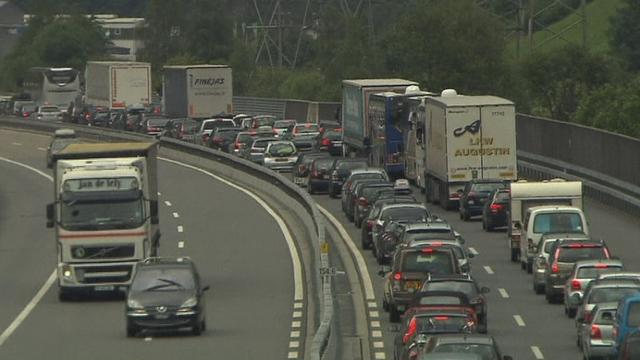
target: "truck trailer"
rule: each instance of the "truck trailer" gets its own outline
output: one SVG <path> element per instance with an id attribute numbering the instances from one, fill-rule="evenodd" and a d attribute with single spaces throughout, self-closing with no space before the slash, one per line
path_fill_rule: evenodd
<path id="1" fill-rule="evenodd" d="M 457 207 L 462 190 L 467 182 L 473 179 L 492 179 L 510 181 L 517 179 L 515 111 L 514 102 L 494 96 L 468 96 L 458 95 L 453 89 L 442 91 L 441 97 L 425 97 L 425 108 L 425 175 L 424 173 L 426 198 L 428 202 L 440 203 L 443 208 L 452 209 Z"/>
<path id="2" fill-rule="evenodd" d="M 86 64 L 85 77 L 86 86 L 85 95 L 85 103 L 90 105 L 103 107 L 111 109 L 125 109 L 130 106 L 149 106 L 151 99 L 151 66 L 149 63 L 131 62 L 90 61 Z"/>
<path id="3" fill-rule="evenodd" d="M 135 265 L 140 260 L 150 256 L 156 256 L 160 238 L 157 197 L 157 143 L 152 142 L 136 143 L 84 143 L 70 144 L 64 149 L 52 155 L 54 166 L 54 202 L 47 205 L 47 227 L 55 229 L 55 239 L 57 246 L 57 274 L 59 290 L 59 299 L 63 301 L 80 292 L 123 291 L 130 284 Z"/>
<path id="4" fill-rule="evenodd" d="M 233 112 L 232 98 L 233 94 L 232 87 L 232 70 L 230 66 L 224 65 L 189 65 L 185 66 L 164 66 L 163 91 L 164 113 L 171 117 L 183 117 L 204 119 L 213 117 L 220 114 Z"/>

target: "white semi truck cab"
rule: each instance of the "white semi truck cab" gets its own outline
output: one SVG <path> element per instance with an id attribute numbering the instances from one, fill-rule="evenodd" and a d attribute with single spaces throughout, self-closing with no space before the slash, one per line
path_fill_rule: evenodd
<path id="1" fill-rule="evenodd" d="M 135 265 L 139 260 L 156 255 L 159 243 L 156 160 L 156 143 L 108 143 L 104 144 L 73 144 L 53 155 L 54 167 L 54 202 L 47 206 L 47 226 L 54 228 L 57 247 L 59 297 L 63 301 L 76 292 L 122 291 L 130 284 Z"/>

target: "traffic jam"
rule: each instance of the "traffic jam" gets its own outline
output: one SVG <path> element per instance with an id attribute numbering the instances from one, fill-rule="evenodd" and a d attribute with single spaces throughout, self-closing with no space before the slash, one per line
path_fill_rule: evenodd
<path id="1" fill-rule="evenodd" d="M 470 251 L 463 236 L 433 211 L 435 207 L 457 212 L 463 222 L 479 217 L 483 231 L 505 230 L 506 236 L 505 261 L 516 263 L 530 275 L 531 291 L 545 298 L 549 304 L 562 304 L 566 316 L 575 322 L 576 342 L 585 359 L 633 359 L 640 355 L 640 273 L 625 272 L 624 264 L 611 253 L 604 241 L 592 238 L 583 208 L 583 183 L 564 179 L 526 180 L 518 176 L 516 153 L 515 106 L 511 101 L 493 96 L 464 96 L 451 89 L 436 93 L 422 91 L 415 82 L 399 79 L 344 80 L 341 119 L 302 122 L 268 114 L 254 115 L 226 112 L 204 119 L 193 113 L 160 114 L 159 108 L 131 106 L 117 110 L 91 105 L 80 105 L 54 118 L 76 123 L 140 132 L 155 137 L 170 137 L 225 152 L 275 171 L 290 173 L 291 181 L 313 194 L 322 194 L 339 201 L 343 213 L 360 232 L 359 247 L 380 266 L 379 274 L 383 293 L 381 304 L 390 322 L 399 326 L 392 348 L 394 359 L 445 359 L 438 354 L 475 353 L 470 359 L 511 359 L 491 335 L 486 295 L 491 290 L 474 279 L 471 263 L 476 254 Z M 162 260 L 151 247 L 129 284 L 127 307 L 127 336 L 136 336 L 145 326 L 190 327 L 193 334 L 200 335 L 207 327 L 202 305 L 207 286 L 199 283 L 196 267 L 188 258 Z M 47 165 L 54 167 L 68 156 L 73 160 L 96 151 L 83 148 L 72 132 L 62 130 L 55 134 L 47 153 Z M 180 293 L 172 304 L 159 304 L 158 290 Z M 139 196 L 108 188 L 121 201 L 141 201 Z M 67 265 L 59 274 L 71 283 L 77 268 Z M 117 157 L 119 149 L 108 148 L 101 157 Z M 33 105 L 27 104 L 15 111 L 21 117 Z M 51 112 L 50 106 L 41 106 L 35 114 Z M 157 216 L 157 200 L 147 211 Z M 142 156 L 150 157 L 150 149 L 140 149 Z M 89 257 L 94 255 L 78 251 L 74 256 Z M 60 292 L 60 300 L 66 300 L 71 294 Z M 174 69 L 181 77 L 189 69 Z M 170 313 L 148 313 L 151 308 Z M 46 122 L 45 115 L 36 115 L 38 120 Z M 54 211 L 48 211 L 52 227 Z M 123 230 L 135 225 L 123 224 Z"/>

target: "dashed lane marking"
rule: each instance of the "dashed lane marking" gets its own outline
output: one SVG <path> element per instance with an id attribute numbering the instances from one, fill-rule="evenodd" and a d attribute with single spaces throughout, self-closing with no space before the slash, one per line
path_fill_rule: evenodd
<path id="1" fill-rule="evenodd" d="M 171 205 L 173 204 L 169 201 L 164 201 L 165 205 L 169 207 L 173 206 Z"/>
<path id="2" fill-rule="evenodd" d="M 368 307 L 371 308 L 376 308 L 377 306 L 376 302 L 368 302 Z"/>
<path id="3" fill-rule="evenodd" d="M 479 253 L 475 248 L 471 247 L 467 248 L 469 249 L 469 252 L 475 256 L 479 255 Z"/>
<path id="4" fill-rule="evenodd" d="M 161 192 L 157 192 L 158 197 L 159 196 L 162 196 Z"/>
<path id="5" fill-rule="evenodd" d="M 299 341 L 290 341 L 289 344 L 289 348 L 298 348 L 299 346 Z"/>
<path id="6" fill-rule="evenodd" d="M 17 146 L 22 146 L 22 143 L 14 142 L 13 141 L 12 145 Z"/>
<path id="7" fill-rule="evenodd" d="M 178 244 L 178 248 L 184 248 L 184 241 L 179 241 Z"/>
<path id="8" fill-rule="evenodd" d="M 290 338 L 299 338 L 300 336 L 300 331 L 291 331 L 290 336 Z"/>
<path id="9" fill-rule="evenodd" d="M 173 218 L 178 218 L 180 217 L 178 213 L 177 212 L 173 212 L 172 214 Z"/>
<path id="10" fill-rule="evenodd" d="M 483 266 L 484 270 L 489 274 L 491 275 L 494 274 L 494 273 L 493 269 L 489 266 Z"/>
<path id="11" fill-rule="evenodd" d="M 302 316 L 302 312 L 300 311 L 294 311 L 293 314 L 293 318 L 301 318 Z"/>
<path id="12" fill-rule="evenodd" d="M 518 326 L 522 327 L 526 326 L 525 322 L 524 321 L 520 315 L 514 315 L 513 317 L 515 321 L 518 325 Z"/>
<path id="13" fill-rule="evenodd" d="M 152 337 L 145 337 L 144 340 L 146 342 L 152 341 Z"/>
<path id="14" fill-rule="evenodd" d="M 379 312 L 377 311 L 370 311 L 369 314 L 370 317 L 373 318 L 378 318 L 379 316 Z"/>
<path id="15" fill-rule="evenodd" d="M 382 332 L 383 331 L 375 330 L 371 332 L 373 338 L 382 338 Z"/>
<path id="16" fill-rule="evenodd" d="M 371 321 L 370 324 L 371 328 L 380 328 L 381 326 L 381 325 L 380 321 L 376 321 L 378 320 L 374 321 Z"/>
<path id="17" fill-rule="evenodd" d="M 502 288 L 498 288 L 498 291 L 502 297 L 503 298 L 509 298 L 509 295 L 506 290 Z"/>
<path id="18" fill-rule="evenodd" d="M 384 342 L 380 341 L 375 341 L 377 342 L 373 342 L 373 347 L 377 349 L 384 348 Z"/>
<path id="19" fill-rule="evenodd" d="M 533 353 L 536 358 L 537 359 L 542 360 L 540 359 L 544 359 L 544 356 L 541 351 L 539 347 L 537 346 L 531 346 L 531 349 Z"/>
<path id="20" fill-rule="evenodd" d="M 298 357 L 298 352 L 290 352 L 289 351 L 287 359 L 288 358 L 289 359 L 297 359 Z"/>
<path id="21" fill-rule="evenodd" d="M 301 326 L 301 321 L 293 321 L 291 325 L 292 328 L 300 328 Z"/>
<path id="22" fill-rule="evenodd" d="M 386 359 L 386 356 L 384 352 L 376 352 L 374 356 L 376 360 L 382 360 Z"/>
<path id="23" fill-rule="evenodd" d="M 184 229 L 182 225 L 178 225 L 177 227 L 177 231 L 180 233 L 181 233 L 185 230 Z"/>
<path id="24" fill-rule="evenodd" d="M 37 150 L 41 151 L 45 151 L 48 149 L 41 147 L 37 147 Z"/>

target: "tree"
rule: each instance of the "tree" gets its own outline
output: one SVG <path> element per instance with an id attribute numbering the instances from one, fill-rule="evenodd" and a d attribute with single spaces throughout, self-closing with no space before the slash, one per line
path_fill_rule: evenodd
<path id="1" fill-rule="evenodd" d="M 594 89 L 606 83 L 610 76 L 610 69 L 606 67 L 607 61 L 603 56 L 595 54 L 584 48 L 570 44 L 557 51 L 541 53 L 536 53 L 526 59 L 522 65 L 522 76 L 527 85 L 529 93 L 533 98 L 535 108 L 544 114 L 555 119 L 567 121 L 573 118 L 580 98 L 587 95 Z"/>
<path id="2" fill-rule="evenodd" d="M 501 22 L 470 0 L 458 0 L 454 1 L 423 1 L 407 9 L 401 21 L 396 21 L 383 38 L 382 49 L 385 59 L 385 66 L 388 72 L 417 81 L 427 90 L 440 90 L 446 88 L 455 88 L 462 93 L 495 93 L 499 89 L 506 70 L 503 55 L 505 44 Z"/>
<path id="3" fill-rule="evenodd" d="M 611 35 L 610 42 L 612 47 L 617 55 L 624 59 L 627 65 L 630 70 L 640 70 L 640 23 L 638 20 L 640 17 L 640 2 L 635 0 L 625 0 L 626 6 L 621 7 L 611 19 Z"/>

